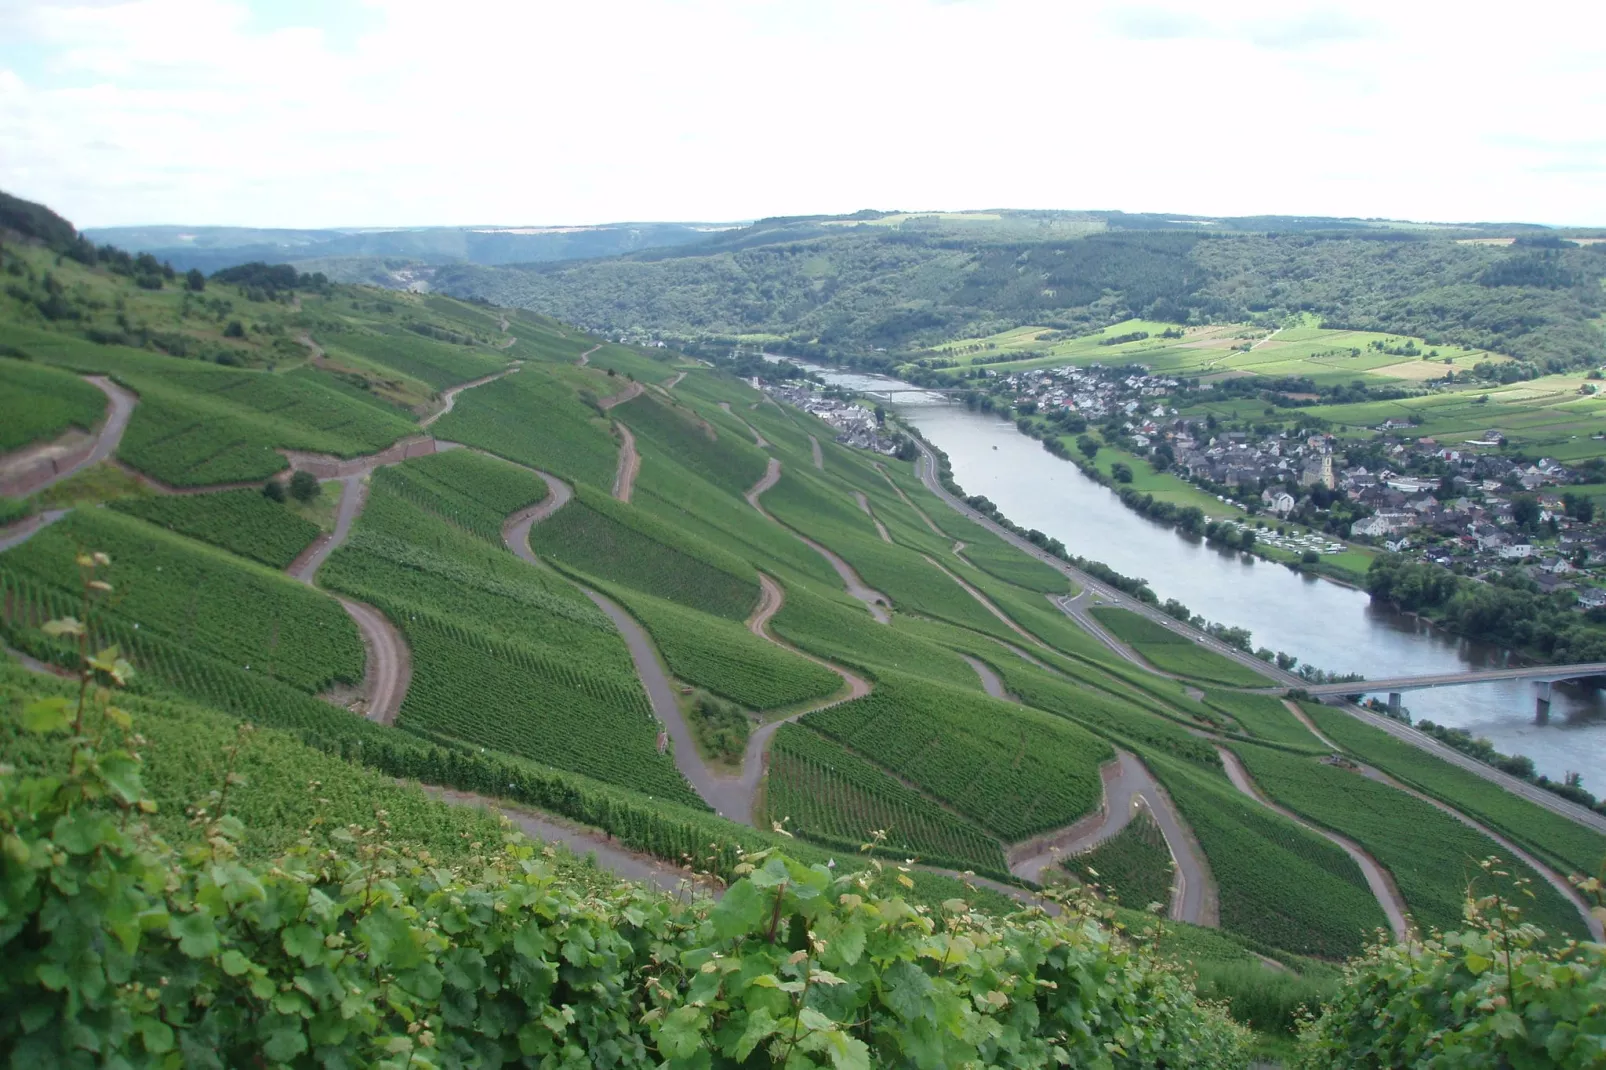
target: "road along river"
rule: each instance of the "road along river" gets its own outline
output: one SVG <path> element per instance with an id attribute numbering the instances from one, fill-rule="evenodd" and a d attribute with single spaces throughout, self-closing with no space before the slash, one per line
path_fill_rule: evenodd
<path id="1" fill-rule="evenodd" d="M 1054 457 L 1004 419 L 980 413 L 899 380 L 816 367 L 826 381 L 872 395 L 949 456 L 955 478 L 968 494 L 987 496 L 1014 522 L 1060 539 L 1070 551 L 1147 581 L 1162 599 L 1177 598 L 1206 619 L 1252 630 L 1255 644 L 1287 652 L 1328 671 L 1355 671 L 1375 679 L 1506 665 L 1507 652 L 1457 638 L 1408 615 L 1373 604 L 1365 592 L 1298 574 L 1284 567 L 1192 541 L 1125 508 L 1111 491 L 1087 478 L 1074 464 Z M 1539 771 L 1558 779 L 1567 771 L 1584 772 L 1586 788 L 1606 793 L 1606 732 L 1606 700 L 1593 686 L 1556 685 L 1548 724 L 1535 724 L 1535 693 L 1532 683 L 1501 682 L 1409 692 L 1402 699 L 1415 718 L 1463 728 L 1490 739 L 1500 751 L 1531 756 Z"/>

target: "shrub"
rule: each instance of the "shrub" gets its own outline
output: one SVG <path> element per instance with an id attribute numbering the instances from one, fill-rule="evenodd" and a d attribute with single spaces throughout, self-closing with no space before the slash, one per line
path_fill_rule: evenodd
<path id="1" fill-rule="evenodd" d="M 1554 950 L 1541 947 L 1544 931 L 1522 921 L 1518 909 L 1497 896 L 1469 900 L 1466 931 L 1449 933 L 1416 945 L 1378 945 L 1349 967 L 1338 993 L 1302 1031 L 1297 1066 L 1302 1070 L 1430 1065 L 1448 1070 L 1477 1067 L 1596 1067 L 1606 1052 L 1606 945 L 1568 943 Z M 1587 882 L 1598 895 L 1600 882 Z M 1493 876 L 1492 860 L 1483 865 Z"/>
<path id="2" fill-rule="evenodd" d="M 299 502 L 309 502 L 320 495 L 321 489 L 320 483 L 314 475 L 306 471 L 297 471 L 292 474 L 289 483 L 289 494 Z"/>
<path id="3" fill-rule="evenodd" d="M 265 497 L 274 502 L 283 502 L 287 498 L 284 486 L 281 482 L 275 479 L 270 479 L 264 484 L 262 492 Z"/>

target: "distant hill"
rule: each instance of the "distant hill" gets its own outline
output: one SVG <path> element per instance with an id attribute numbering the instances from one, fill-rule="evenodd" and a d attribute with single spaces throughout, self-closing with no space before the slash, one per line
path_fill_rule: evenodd
<path id="1" fill-rule="evenodd" d="M 819 356 L 917 349 L 953 337 L 978 336 L 1026 324 L 1081 331 L 1136 317 L 1172 322 L 1279 321 L 1294 313 L 1316 313 L 1326 326 L 1388 331 L 1503 352 L 1555 370 L 1599 361 L 1606 244 L 1577 245 L 1544 228 L 1521 224 L 1438 224 L 1315 217 L 1224 218 L 1109 212 L 984 211 L 957 213 L 860 212 L 850 216 L 765 219 L 694 244 L 638 251 L 607 259 L 513 266 L 449 265 L 424 272 L 437 291 L 527 307 L 607 333 L 644 333 L 684 340 L 756 334 L 780 335 Z"/>
<path id="2" fill-rule="evenodd" d="M 184 271 L 194 266 L 206 272 L 253 261 L 283 262 L 328 261 L 349 258 L 405 259 L 428 265 L 463 263 L 492 265 L 543 262 L 609 256 L 655 247 L 667 247 L 701 241 L 731 225 L 724 224 L 648 222 L 581 226 L 509 226 L 302 230 L 169 225 L 159 226 L 92 228 L 83 233 L 95 243 L 109 243 L 134 252 L 148 252 Z"/>

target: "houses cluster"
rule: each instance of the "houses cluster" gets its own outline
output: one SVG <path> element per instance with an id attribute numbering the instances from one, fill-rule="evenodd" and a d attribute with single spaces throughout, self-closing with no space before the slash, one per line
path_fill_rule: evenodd
<path id="1" fill-rule="evenodd" d="M 1178 380 L 1149 374 L 1136 367 L 1110 368 L 1095 363 L 1085 367 L 1058 367 L 1018 372 L 1003 376 L 985 370 L 984 376 L 998 381 L 988 385 L 1010 399 L 1018 410 L 1025 404 L 1034 404 L 1040 412 L 1065 410 L 1077 413 L 1093 423 L 1118 414 L 1136 421 L 1139 435 L 1143 426 L 1155 428 L 1153 421 L 1176 413 L 1161 403 L 1181 386 Z"/>
<path id="2" fill-rule="evenodd" d="M 872 411 L 826 392 L 816 391 L 810 384 L 788 385 L 761 383 L 755 380 L 755 384 L 779 400 L 817 416 L 836 430 L 836 441 L 849 446 L 890 455 L 898 449 L 897 438 L 880 425 Z"/>

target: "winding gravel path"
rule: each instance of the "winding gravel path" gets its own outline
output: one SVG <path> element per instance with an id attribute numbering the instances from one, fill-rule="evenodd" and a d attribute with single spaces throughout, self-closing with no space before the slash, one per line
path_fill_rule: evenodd
<path id="1" fill-rule="evenodd" d="M 13 453 L 0 473 L 0 493 L 20 497 L 37 493 L 113 456 L 119 446 L 139 397 L 101 374 L 81 377 L 105 394 L 108 403 L 104 418 L 88 443 L 58 454 L 54 446 L 30 446 Z"/>
<path id="2" fill-rule="evenodd" d="M 640 396 L 644 389 L 642 383 L 633 381 L 617 393 L 608 397 L 599 399 L 598 404 L 599 408 L 606 412 L 617 406 Z"/>
<path id="3" fill-rule="evenodd" d="M 631 500 L 635 480 L 639 472 L 640 459 L 632 432 L 624 423 L 615 422 L 614 426 L 619 430 L 621 439 L 616 476 L 612 490 L 612 496 L 627 505 Z"/>
<path id="4" fill-rule="evenodd" d="M 853 491 L 858 504 L 865 514 L 870 518 L 883 542 L 891 544 L 893 541 L 884 525 L 875 514 L 865 494 L 861 491 Z"/>
<path id="5" fill-rule="evenodd" d="M 427 428 L 440 418 L 453 410 L 458 396 L 465 391 L 497 380 L 518 372 L 523 366 L 523 361 L 516 361 L 509 368 L 497 373 L 447 388 L 442 394 L 442 408 L 420 420 L 420 428 Z"/>
<path id="6" fill-rule="evenodd" d="M 781 473 L 781 461 L 771 457 L 765 474 L 746 494 L 746 499 L 761 515 L 782 527 L 828 561 L 841 579 L 849 595 L 865 604 L 870 613 L 879 623 L 890 624 L 890 601 L 884 594 L 867 587 L 848 563 L 839 556 L 819 543 L 784 525 L 764 509 L 759 500 L 763 493 L 772 488 L 779 480 Z"/>
<path id="7" fill-rule="evenodd" d="M 1219 927 L 1219 904 L 1216 889 L 1205 855 L 1177 812 L 1169 796 L 1134 754 L 1117 748 L 1115 759 L 1100 766 L 1103 794 L 1101 809 L 1078 823 L 1010 847 L 1007 853 L 1011 874 L 1039 884 L 1044 870 L 1058 861 L 1098 845 L 1123 830 L 1140 807 L 1149 811 L 1161 830 L 1175 867 L 1169 916 L 1173 919 L 1211 927 Z"/>
<path id="8" fill-rule="evenodd" d="M 752 425 L 738 415 L 734 413 L 729 402 L 719 401 L 720 408 L 739 422 L 752 434 L 755 444 L 761 448 L 768 448 L 770 445 Z"/>
<path id="9" fill-rule="evenodd" d="M 393 725 L 409 687 L 412 673 L 410 649 L 396 627 L 374 606 L 331 592 L 358 628 L 367 652 L 362 693 L 366 701 L 366 717 L 382 724 Z M 297 557 L 286 570 L 291 577 L 316 588 L 315 576 L 319 568 L 332 552 L 346 540 L 367 499 L 367 486 L 362 475 L 354 474 L 340 479 L 342 490 L 334 532 L 323 535 Z"/>
<path id="10" fill-rule="evenodd" d="M 995 671 L 983 661 L 970 655 L 961 653 L 959 656 L 975 671 L 985 692 L 991 697 L 1012 702 L 1019 701 L 1007 689 Z"/>
<path id="11" fill-rule="evenodd" d="M 590 356 L 602 347 L 602 343 L 598 343 L 578 356 L 576 364 L 583 367 L 588 365 Z"/>
<path id="12" fill-rule="evenodd" d="M 822 449 L 818 440 L 814 435 L 810 434 L 807 436 L 810 443 L 813 462 L 815 467 L 819 470 L 824 471 L 824 461 Z"/>
<path id="13" fill-rule="evenodd" d="M 1408 939 L 1413 931 L 1408 909 L 1390 873 L 1356 842 L 1304 819 L 1293 811 L 1274 802 L 1259 790 L 1236 754 L 1223 746 L 1216 746 L 1229 779 L 1240 792 L 1281 816 L 1337 845 L 1358 865 L 1369 887 L 1388 920 L 1395 939 L 1401 941 Z"/>

